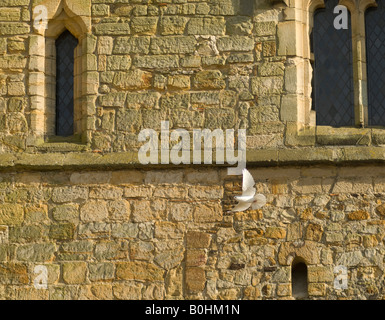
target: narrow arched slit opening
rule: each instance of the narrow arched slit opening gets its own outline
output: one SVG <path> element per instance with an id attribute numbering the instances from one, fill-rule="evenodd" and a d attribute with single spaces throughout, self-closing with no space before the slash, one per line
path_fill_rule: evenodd
<path id="1" fill-rule="evenodd" d="M 297 300 L 307 299 L 308 297 L 308 283 L 307 278 L 308 280 L 307 274 L 308 272 L 306 263 L 301 258 L 297 258 L 293 261 L 291 270 L 292 288 L 292 296 Z"/>

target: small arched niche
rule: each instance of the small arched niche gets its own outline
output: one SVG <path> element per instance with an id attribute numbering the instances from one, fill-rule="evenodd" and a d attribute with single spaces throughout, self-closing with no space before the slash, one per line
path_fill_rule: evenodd
<path id="1" fill-rule="evenodd" d="M 291 268 L 292 290 L 292 297 L 296 299 L 296 300 L 300 300 L 307 299 L 308 297 L 308 281 L 307 272 L 308 274 L 306 262 L 300 257 L 296 257 L 293 261 Z"/>

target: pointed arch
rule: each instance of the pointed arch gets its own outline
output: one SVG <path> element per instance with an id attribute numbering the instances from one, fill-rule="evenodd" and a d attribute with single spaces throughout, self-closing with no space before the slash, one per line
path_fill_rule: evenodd
<path id="1" fill-rule="evenodd" d="M 81 34 L 91 33 L 91 0 L 39 0 L 34 2 L 34 7 L 41 5 L 45 6 L 47 9 L 47 15 L 48 23 L 63 23 L 68 30 L 78 38 Z M 46 29 L 34 30 L 39 33 L 46 36 L 46 30 L 50 30 L 50 28 Z M 70 26 L 76 24 L 76 27 Z M 33 20 L 35 17 L 33 15 Z"/>

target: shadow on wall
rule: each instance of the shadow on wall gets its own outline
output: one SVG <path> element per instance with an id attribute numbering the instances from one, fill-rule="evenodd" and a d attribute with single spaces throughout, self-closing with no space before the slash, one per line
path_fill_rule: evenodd
<path id="1" fill-rule="evenodd" d="M 255 9 L 256 1 L 258 0 L 241 0 L 240 3 L 240 13 L 243 15 L 247 15 L 245 16 L 251 15 L 249 16 L 253 15 L 254 9 Z"/>
<path id="2" fill-rule="evenodd" d="M 299 258 L 301 257 L 296 257 L 293 262 L 292 265 L 291 273 L 292 285 L 292 296 L 297 300 L 303 300 L 308 298 L 308 291 L 307 270 L 307 266 L 303 259 Z"/>

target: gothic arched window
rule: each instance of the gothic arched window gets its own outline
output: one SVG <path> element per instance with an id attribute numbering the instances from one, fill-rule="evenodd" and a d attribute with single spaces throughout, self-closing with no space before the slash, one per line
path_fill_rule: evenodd
<path id="1" fill-rule="evenodd" d="M 74 85 L 75 49 L 78 44 L 77 40 L 70 32 L 66 30 L 58 37 L 55 43 L 56 47 L 56 136 L 69 136 L 74 134 Z"/>
<path id="2" fill-rule="evenodd" d="M 383 58 L 385 55 L 385 5 L 384 1 L 377 1 L 378 7 L 374 8 L 372 7 L 367 10 L 365 16 L 366 41 L 367 61 L 368 98 L 368 124 L 371 126 L 385 126 L 385 61 Z"/>
<path id="3" fill-rule="evenodd" d="M 333 12 L 334 8 L 338 5 L 338 0 L 325 0 L 325 8 L 315 10 L 314 18 L 314 24 L 312 32 L 312 43 L 314 55 L 313 96 L 313 108 L 316 112 L 316 125 L 326 125 L 339 127 L 344 126 L 352 126 L 355 124 L 354 113 L 354 94 L 353 71 L 352 36 L 350 13 L 349 12 L 348 29 L 335 29 L 334 24 L 334 20 L 336 16 Z"/>

